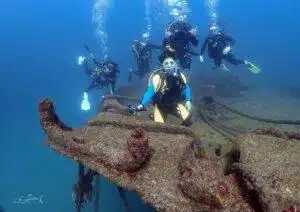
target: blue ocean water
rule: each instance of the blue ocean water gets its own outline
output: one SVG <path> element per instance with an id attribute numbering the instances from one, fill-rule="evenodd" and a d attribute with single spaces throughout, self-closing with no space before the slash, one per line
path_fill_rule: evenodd
<path id="1" fill-rule="evenodd" d="M 0 205 L 10 212 L 34 212 L 73 211 L 71 195 L 73 184 L 76 180 L 77 164 L 59 155 L 51 150 L 43 143 L 45 136 L 40 126 L 37 108 L 38 101 L 48 96 L 55 101 L 57 111 L 63 121 L 74 127 L 82 126 L 88 118 L 96 113 L 96 106 L 90 111 L 83 113 L 80 109 L 80 104 L 82 91 L 88 84 L 86 77 L 77 63 L 77 56 L 85 54 L 83 46 L 86 42 L 96 51 L 100 51 L 94 35 L 94 26 L 91 20 L 93 1 L 85 1 L 63 0 L 59 1 L 47 0 L 40 1 L 32 0 L 0 1 L 0 25 L 1 29 L 0 40 L 0 89 L 1 93 L 0 102 L 1 123 L 0 156 L 1 169 L 0 176 Z M 262 84 L 267 84 L 279 86 L 294 85 L 299 86 L 300 68 L 299 54 L 300 44 L 300 2 L 296 0 L 278 1 L 267 1 L 263 0 L 245 1 L 236 0 L 226 1 L 220 0 L 218 7 L 219 16 L 226 29 L 237 40 L 236 49 L 237 54 L 247 56 L 259 64 L 263 71 L 258 80 Z M 113 9 L 109 11 L 106 23 L 108 37 L 109 56 L 119 63 L 121 68 L 121 76 L 118 84 L 126 84 L 128 69 L 132 64 L 131 42 L 139 36 L 144 28 L 144 2 L 139 0 L 126 1 L 120 0 L 115 0 Z M 101 179 L 100 203 L 102 211 L 120 211 L 124 210 L 115 186 L 104 179 Z M 189 5 L 191 12 L 190 22 L 198 27 L 200 34 L 200 42 L 204 40 L 209 22 L 204 1 L 190 1 Z M 31 193 L 36 196 L 43 195 L 44 204 L 13 204 L 14 198 Z M 131 207 L 136 211 L 151 211 L 134 193 L 128 193 Z M 153 22 L 153 41 L 159 44 L 162 40 L 165 21 Z M 98 104 L 97 98 L 101 97 L 102 91 L 96 91 L 92 93 L 93 105 Z M 86 211 L 93 211 L 90 207 Z"/>

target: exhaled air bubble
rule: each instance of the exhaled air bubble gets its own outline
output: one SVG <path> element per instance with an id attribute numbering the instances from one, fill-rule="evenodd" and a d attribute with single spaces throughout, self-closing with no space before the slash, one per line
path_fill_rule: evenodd
<path id="1" fill-rule="evenodd" d="M 97 39 L 100 44 L 100 48 L 102 49 L 102 55 L 104 58 L 107 57 L 108 51 L 107 44 L 107 40 L 108 36 L 106 31 L 105 28 L 105 20 L 106 14 L 108 9 L 113 7 L 113 1 L 111 0 L 96 0 L 94 1 L 93 10 L 93 15 L 92 20 L 95 25 L 95 34 Z"/>

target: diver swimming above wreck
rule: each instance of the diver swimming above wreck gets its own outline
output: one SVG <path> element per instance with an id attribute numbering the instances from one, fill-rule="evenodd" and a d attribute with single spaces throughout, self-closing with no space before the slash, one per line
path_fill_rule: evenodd
<path id="1" fill-rule="evenodd" d="M 182 125 L 186 126 L 190 126 L 192 124 L 190 111 L 192 106 L 191 101 L 192 100 L 190 88 L 188 84 L 185 76 L 179 71 L 179 67 L 174 59 L 170 57 L 168 57 L 163 60 L 162 68 L 154 71 L 151 75 L 149 81 L 149 86 L 147 90 L 142 99 L 141 103 L 137 106 L 137 110 L 143 110 L 151 101 L 154 106 L 154 121 L 156 122 L 165 123 L 165 120 L 168 114 L 172 114 L 178 117 L 183 121 Z M 185 106 L 181 103 L 185 102 Z"/>

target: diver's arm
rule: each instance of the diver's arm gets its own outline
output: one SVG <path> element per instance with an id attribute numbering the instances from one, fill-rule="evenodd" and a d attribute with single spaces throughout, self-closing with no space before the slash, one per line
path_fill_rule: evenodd
<path id="1" fill-rule="evenodd" d="M 132 50 L 136 57 L 139 58 L 139 54 L 137 50 L 136 45 L 133 45 L 132 48 Z"/>
<path id="2" fill-rule="evenodd" d="M 150 104 L 154 95 L 155 95 L 155 90 L 154 85 L 155 84 L 151 83 L 144 95 L 141 102 L 141 105 L 144 107 Z"/>
<path id="3" fill-rule="evenodd" d="M 165 50 L 171 52 L 175 52 L 175 49 L 172 48 L 172 45 L 171 38 L 165 38 L 163 41 L 163 50 Z"/>
<path id="4" fill-rule="evenodd" d="M 165 38 L 164 37 L 162 46 L 165 47 L 168 45 L 170 45 L 171 41 L 171 38 Z"/>
<path id="5" fill-rule="evenodd" d="M 103 66 L 103 63 L 102 63 L 94 58 L 92 58 L 93 61 L 95 65 L 97 65 L 99 67 Z"/>
<path id="6" fill-rule="evenodd" d="M 202 45 L 200 55 L 202 56 L 204 53 L 206 49 L 208 43 L 208 39 L 207 37 Z"/>
<path id="7" fill-rule="evenodd" d="M 186 101 L 191 101 L 192 100 L 190 87 L 189 86 L 188 84 L 185 84 L 183 90 L 184 88 L 184 96 Z"/>
<path id="8" fill-rule="evenodd" d="M 222 35 L 224 36 L 224 40 L 229 43 L 230 43 L 231 46 L 235 45 L 235 41 L 232 37 L 227 35 Z"/>
<path id="9" fill-rule="evenodd" d="M 191 49 L 190 48 L 189 53 L 193 56 L 200 56 L 200 54 L 196 52 Z"/>
<path id="10" fill-rule="evenodd" d="M 153 49 L 161 49 L 159 50 L 163 49 L 163 46 L 162 45 L 152 44 L 154 43 L 149 43 L 149 46 Z"/>
<path id="11" fill-rule="evenodd" d="M 193 34 L 189 32 L 189 40 L 195 48 L 196 47 L 198 46 L 198 41 L 197 37 L 193 35 Z"/>
<path id="12" fill-rule="evenodd" d="M 99 86 L 99 83 L 94 80 L 87 89 L 86 91 L 87 93 L 95 88 Z"/>
<path id="13" fill-rule="evenodd" d="M 87 59 L 85 59 L 83 63 L 84 70 L 86 74 L 90 76 L 92 74 L 93 70 L 94 69 L 89 68 Z"/>
<path id="14" fill-rule="evenodd" d="M 118 68 L 116 71 L 116 77 L 119 77 L 120 75 L 120 70 Z"/>

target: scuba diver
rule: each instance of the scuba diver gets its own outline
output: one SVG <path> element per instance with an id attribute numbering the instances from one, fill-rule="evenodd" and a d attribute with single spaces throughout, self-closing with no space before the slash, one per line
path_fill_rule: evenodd
<path id="1" fill-rule="evenodd" d="M 133 73 L 138 76 L 139 76 L 140 79 L 150 72 L 150 64 L 152 57 L 152 49 L 162 49 L 162 47 L 158 45 L 153 44 L 149 41 L 141 41 L 135 40 L 133 41 L 132 50 L 137 62 L 138 69 L 136 71 L 130 70 L 128 80 L 129 82 L 132 81 L 132 73 Z"/>
<path id="2" fill-rule="evenodd" d="M 191 126 L 192 124 L 190 111 L 192 106 L 191 101 L 191 92 L 185 76 L 181 73 L 177 64 L 174 58 L 169 57 L 164 59 L 161 69 L 155 70 L 151 75 L 149 81 L 149 86 L 140 103 L 135 110 L 140 111 L 145 110 L 146 106 L 151 102 L 153 103 L 154 107 L 154 121 L 157 122 L 164 123 L 166 119 L 168 114 L 172 114 L 179 118 L 183 121 L 181 125 L 187 126 Z M 185 107 L 183 104 L 185 101 Z"/>
<path id="3" fill-rule="evenodd" d="M 188 23 L 182 20 L 176 20 L 168 25 L 165 33 L 165 37 L 163 41 L 163 45 L 164 49 L 162 53 L 159 57 L 159 61 L 162 63 L 165 58 L 170 57 L 175 57 L 179 60 L 180 66 L 183 69 L 190 70 L 192 60 L 192 56 L 198 56 L 199 54 L 195 52 L 191 49 L 190 42 L 194 47 L 198 47 L 197 30 L 194 26 L 194 28 Z"/>
<path id="4" fill-rule="evenodd" d="M 83 64 L 84 69 L 86 74 L 91 77 L 92 81 L 92 82 L 89 87 L 88 87 L 84 93 L 84 97 L 81 105 L 81 109 L 86 111 L 91 109 L 90 108 L 90 104 L 88 98 L 88 92 L 95 88 L 99 88 L 101 89 L 104 87 L 110 87 L 110 91 L 112 95 L 113 95 L 115 91 L 115 87 L 116 79 L 120 73 L 118 64 L 110 60 L 106 60 L 102 62 L 98 61 L 90 50 L 86 44 L 85 47 L 89 53 L 89 57 L 96 66 L 95 68 L 90 68 L 88 64 L 88 59 L 84 57 L 80 56 L 78 59 L 78 64 L 81 65 Z"/>
<path id="5" fill-rule="evenodd" d="M 222 61 L 223 59 L 234 65 L 245 65 L 249 68 L 252 73 L 257 74 L 260 72 L 260 68 L 259 68 L 250 62 L 245 60 L 239 59 L 235 57 L 232 51 L 232 47 L 234 46 L 235 42 L 235 40 L 231 37 L 225 34 L 218 25 L 214 24 L 209 27 L 209 33 L 202 46 L 200 54 L 200 62 L 204 62 L 204 60 L 203 55 L 206 49 L 207 46 L 208 48 L 208 54 L 210 58 L 214 60 L 214 65 L 215 63 L 216 68 L 221 67 L 221 69 L 226 71 L 230 71 L 225 65 Z"/>

